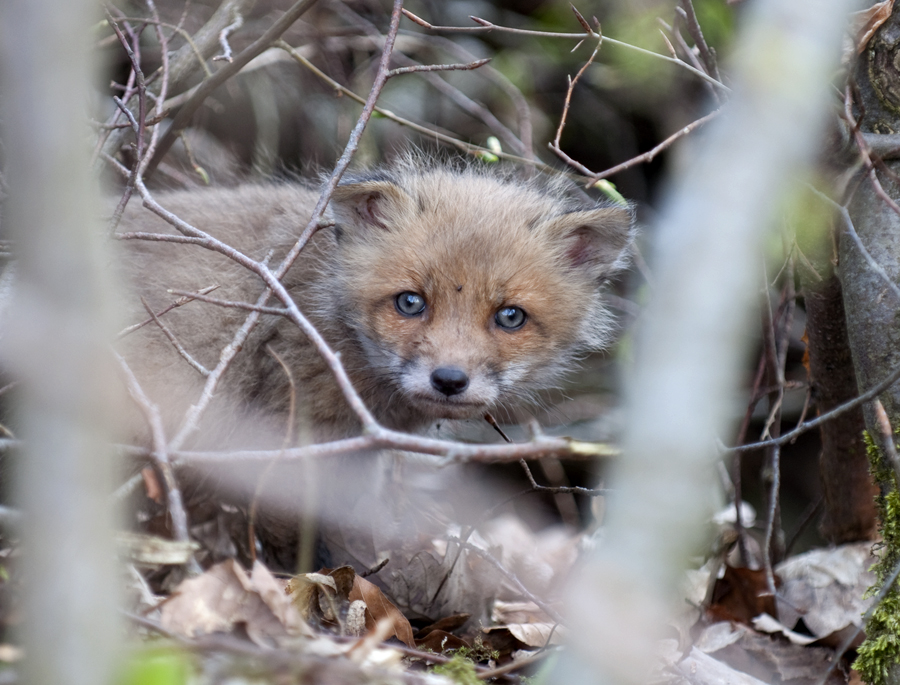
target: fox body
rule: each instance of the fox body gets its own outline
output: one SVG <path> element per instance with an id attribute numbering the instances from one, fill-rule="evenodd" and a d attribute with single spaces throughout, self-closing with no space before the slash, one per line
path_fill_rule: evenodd
<path id="1" fill-rule="evenodd" d="M 601 301 L 600 285 L 626 265 L 634 231 L 629 209 L 574 200 L 564 186 L 515 179 L 473 167 L 456 168 L 431 162 L 407 161 L 381 171 L 344 180 L 334 194 L 327 216 L 335 225 L 319 230 L 282 281 L 298 305 L 338 354 L 355 387 L 380 422 L 396 429 L 422 431 L 437 419 L 467 419 L 530 397 L 536 390 L 557 384 L 578 355 L 606 343 L 611 321 Z M 217 441 L 226 443 L 235 413 L 281 418 L 294 392 L 299 420 L 320 440 L 353 435 L 360 427 L 322 359 L 302 332 L 283 317 L 264 315 L 220 384 Z M 166 193 L 156 197 L 167 210 L 251 256 L 277 265 L 308 221 L 318 193 L 296 184 Z M 175 299 L 168 290 L 196 291 L 217 284 L 216 298 L 255 302 L 264 288 L 259 278 L 221 255 L 193 245 L 132 240 L 122 257 L 124 269 L 148 308 L 158 313 Z M 146 390 L 174 423 L 195 400 L 205 378 L 183 360 L 158 325 L 150 324 L 124 338 L 125 353 Z M 197 301 L 169 311 L 162 319 L 189 354 L 211 369 L 248 313 Z M 126 212 L 120 231 L 174 232 L 155 215 L 135 207 Z M 146 318 L 145 307 L 134 298 L 134 319 Z"/>

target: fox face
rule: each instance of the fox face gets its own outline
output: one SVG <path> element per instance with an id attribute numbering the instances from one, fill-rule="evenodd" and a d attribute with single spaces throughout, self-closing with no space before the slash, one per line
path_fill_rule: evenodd
<path id="1" fill-rule="evenodd" d="M 611 323 L 598 292 L 603 282 L 626 265 L 633 234 L 631 211 L 623 207 L 575 204 L 561 189 L 494 177 L 475 170 L 423 169 L 413 165 L 339 187 L 334 197 L 335 242 L 326 283 L 335 310 L 365 356 L 367 381 L 383 385 L 381 395 L 394 404 L 401 399 L 425 420 L 470 418 L 557 383 L 579 354 L 606 343 Z"/>

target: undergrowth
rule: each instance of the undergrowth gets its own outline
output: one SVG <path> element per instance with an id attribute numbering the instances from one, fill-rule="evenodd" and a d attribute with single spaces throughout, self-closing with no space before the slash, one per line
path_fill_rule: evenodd
<path id="1" fill-rule="evenodd" d="M 886 685 L 900 662 L 900 592 L 895 584 L 874 611 L 866 626 L 867 637 L 858 650 L 858 656 L 853 666 L 868 685 Z M 865 432 L 864 436 L 871 472 L 880 489 L 876 502 L 879 516 L 881 539 L 875 549 L 879 559 L 872 569 L 876 576 L 876 583 L 865 593 L 868 598 L 878 593 L 900 559 L 900 491 L 895 473 L 869 434 Z"/>

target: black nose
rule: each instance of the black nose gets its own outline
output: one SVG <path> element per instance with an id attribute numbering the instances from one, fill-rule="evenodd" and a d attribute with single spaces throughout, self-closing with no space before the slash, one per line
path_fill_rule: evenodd
<path id="1" fill-rule="evenodd" d="M 466 388 L 468 384 L 468 378 L 466 374 L 463 370 L 456 367 L 439 367 L 432 372 L 431 377 L 431 382 L 434 388 L 446 396 L 452 396 L 462 393 Z"/>

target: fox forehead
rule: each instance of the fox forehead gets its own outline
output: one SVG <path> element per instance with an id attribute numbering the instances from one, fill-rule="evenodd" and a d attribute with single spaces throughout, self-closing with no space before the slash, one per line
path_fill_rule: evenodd
<path id="1" fill-rule="evenodd" d="M 473 212 L 458 212 L 448 218 L 427 210 L 407 221 L 394 221 L 391 230 L 345 254 L 345 263 L 357 284 L 353 289 L 377 298 L 410 290 L 432 298 L 459 293 L 453 301 L 462 301 L 470 297 L 499 306 L 513 299 L 543 291 L 582 286 L 591 289 L 591 284 L 583 283 L 562 264 L 556 248 L 531 230 L 531 222 L 524 217 L 505 217 L 501 220 Z"/>

